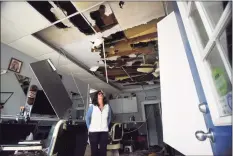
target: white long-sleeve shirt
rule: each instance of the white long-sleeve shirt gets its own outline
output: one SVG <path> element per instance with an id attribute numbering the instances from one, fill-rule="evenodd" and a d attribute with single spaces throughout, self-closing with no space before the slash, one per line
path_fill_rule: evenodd
<path id="1" fill-rule="evenodd" d="M 86 114 L 86 124 L 89 131 L 90 132 L 108 132 L 109 130 L 109 128 L 108 127 L 111 121 L 111 110 L 109 105 L 107 104 L 105 104 L 101 112 L 98 106 L 92 105 L 89 108 Z"/>

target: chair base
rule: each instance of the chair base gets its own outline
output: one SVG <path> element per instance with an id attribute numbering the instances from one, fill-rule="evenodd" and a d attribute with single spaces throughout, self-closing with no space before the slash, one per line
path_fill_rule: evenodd
<path id="1" fill-rule="evenodd" d="M 120 143 L 116 144 L 108 144 L 107 146 L 107 150 L 117 150 L 121 148 L 121 147 Z"/>

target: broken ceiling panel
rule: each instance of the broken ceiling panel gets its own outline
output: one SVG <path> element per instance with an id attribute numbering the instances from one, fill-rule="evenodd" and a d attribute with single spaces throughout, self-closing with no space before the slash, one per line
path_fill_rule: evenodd
<path id="1" fill-rule="evenodd" d="M 141 36 L 152 33 L 157 32 L 157 26 L 158 20 L 156 19 L 153 20 L 145 24 L 142 24 L 128 29 L 124 30 L 124 32 L 127 38 L 134 38 L 140 36 Z"/>
<path id="2" fill-rule="evenodd" d="M 60 20 L 62 21 L 56 24 L 55 24 L 57 28 L 63 29 L 65 28 L 69 28 L 73 26 L 77 27 L 79 30 L 81 32 L 87 35 L 95 34 L 94 33 L 94 32 L 87 22 L 85 20 L 80 14 L 76 15 L 64 20 L 61 19 L 66 17 L 73 14 L 78 12 L 78 11 L 73 4 L 69 1 L 48 1 L 50 2 L 44 1 L 29 1 L 31 2 L 27 2 L 32 6 L 52 23 L 57 21 Z"/>
<path id="3" fill-rule="evenodd" d="M 150 21 L 157 18 L 164 16 L 165 16 L 164 8 L 163 6 L 163 2 L 125 2 L 122 10 L 119 5 L 119 2 L 109 2 L 110 5 L 117 19 L 119 24 L 122 28 L 124 30 L 143 24 L 145 24 Z"/>
<path id="4" fill-rule="evenodd" d="M 92 44 L 88 39 L 84 40 L 77 40 L 74 42 L 70 44 L 68 44 L 62 47 L 63 49 L 69 53 L 79 61 L 86 65 L 87 67 L 91 68 L 93 66 L 98 66 L 98 61 L 100 61 L 100 57 L 98 52 L 94 53 L 91 52 Z"/>
<path id="5" fill-rule="evenodd" d="M 58 48 L 59 47 L 61 47 L 65 45 L 70 44 L 78 40 L 83 40 L 86 36 L 86 35 L 80 32 L 78 28 L 74 26 L 69 28 L 61 29 L 60 29 L 55 26 L 51 26 L 38 32 L 34 34 L 35 36 L 44 41 Z"/>
<path id="6" fill-rule="evenodd" d="M 55 15 L 51 12 L 51 9 L 54 7 L 47 1 L 29 1 L 27 2 L 42 15 L 52 23 L 56 22 L 58 20 Z M 67 28 L 67 26 L 66 26 L 62 23 L 58 23 L 55 25 L 59 28 Z"/>
<path id="7" fill-rule="evenodd" d="M 106 2 L 102 4 L 88 10 L 82 13 L 91 24 L 94 28 L 96 32 L 103 32 L 114 27 L 114 26 L 118 25 L 118 22 L 109 5 Z M 113 33 L 115 33 L 114 31 Z"/>

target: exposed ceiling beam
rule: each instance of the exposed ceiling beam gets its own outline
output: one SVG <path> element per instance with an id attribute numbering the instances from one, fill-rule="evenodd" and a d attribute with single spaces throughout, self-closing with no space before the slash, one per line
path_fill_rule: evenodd
<path id="1" fill-rule="evenodd" d="M 123 89 L 122 92 L 134 92 L 146 90 L 159 89 L 160 87 L 160 85 L 150 85 L 148 86 L 138 87 L 130 89 Z"/>
<path id="2" fill-rule="evenodd" d="M 150 54 L 154 52 L 150 49 L 135 49 L 133 50 L 124 51 L 113 54 L 107 54 L 107 58 L 115 56 L 126 56 L 132 54 Z"/>

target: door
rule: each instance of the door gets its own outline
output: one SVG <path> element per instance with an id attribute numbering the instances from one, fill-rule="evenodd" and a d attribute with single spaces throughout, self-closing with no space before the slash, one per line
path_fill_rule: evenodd
<path id="1" fill-rule="evenodd" d="M 174 3 L 174 11 L 158 23 L 158 36 L 160 67 L 161 89 L 162 116 L 163 126 L 163 141 L 185 155 L 231 155 L 232 146 L 231 141 L 231 126 L 214 126 L 209 112 L 203 113 L 199 110 L 198 105 L 201 104 L 205 104 L 202 106 L 207 106 L 208 111 L 208 106 L 199 75 L 192 53 L 189 43 L 179 11 L 175 2 Z"/>
<path id="2" fill-rule="evenodd" d="M 150 146 L 159 145 L 163 146 L 163 138 L 162 121 L 161 116 L 160 103 L 155 103 L 157 104 L 148 104 L 144 105 L 145 109 L 145 115 L 147 118 L 146 123 L 147 121 L 147 127 L 149 143 Z"/>
<path id="3" fill-rule="evenodd" d="M 149 105 L 144 105 L 145 107 L 145 114 L 147 118 L 147 129 L 148 133 L 149 145 L 151 146 L 158 145 L 158 139 L 157 128 L 155 116 L 155 104 L 147 104 Z"/>

